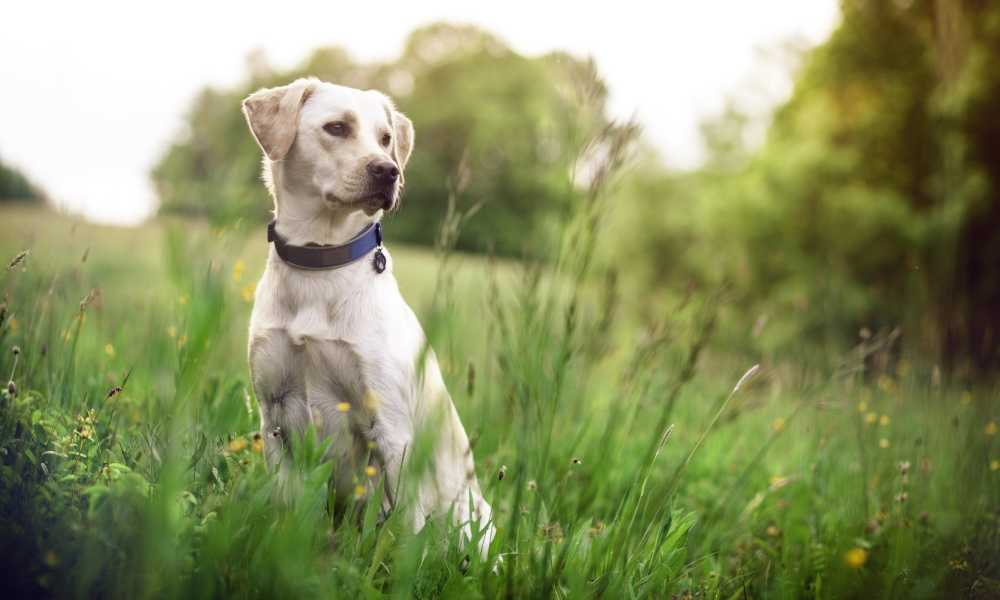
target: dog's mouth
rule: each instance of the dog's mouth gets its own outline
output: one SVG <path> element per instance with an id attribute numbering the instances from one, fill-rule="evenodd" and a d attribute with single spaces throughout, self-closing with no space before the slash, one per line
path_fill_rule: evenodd
<path id="1" fill-rule="evenodd" d="M 392 207 L 394 200 L 394 195 L 391 191 L 383 191 L 376 194 L 371 197 L 374 203 L 380 206 L 384 210 L 388 210 Z"/>
<path id="2" fill-rule="evenodd" d="M 383 210 L 388 211 L 392 209 L 395 201 L 395 193 L 391 190 L 382 190 L 349 200 L 342 199 L 329 192 L 325 196 L 325 200 L 331 204 L 344 204 L 358 206 L 370 214 L 378 210 Z"/>
<path id="3" fill-rule="evenodd" d="M 395 194 L 390 190 L 382 190 L 365 197 L 359 201 L 367 209 L 373 212 L 380 209 L 386 211 L 392 210 Z"/>

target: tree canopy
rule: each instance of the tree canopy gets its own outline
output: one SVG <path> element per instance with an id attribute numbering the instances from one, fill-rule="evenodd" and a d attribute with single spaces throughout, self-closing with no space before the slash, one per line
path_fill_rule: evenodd
<path id="1" fill-rule="evenodd" d="M 40 201 L 44 199 L 44 195 L 40 188 L 32 182 L 18 169 L 0 160 L 0 202 L 27 201 Z"/>
<path id="2" fill-rule="evenodd" d="M 706 128 L 716 153 L 699 172 L 673 176 L 651 166 L 629 183 L 630 193 L 659 199 L 633 216 L 654 232 L 623 247 L 626 253 L 670 254 L 669 268 L 647 270 L 655 286 L 675 286 L 682 280 L 701 287 L 726 284 L 736 299 L 743 322 L 768 322 L 770 352 L 786 352 L 803 339 L 853 343 L 860 331 L 901 326 L 905 338 L 939 364 L 966 372 L 987 372 L 1000 364 L 1000 137 L 1000 4 L 983 2 L 874 0 L 842 2 L 842 21 L 828 40 L 805 55 L 790 99 L 777 108 L 763 145 L 758 149 L 733 148 L 747 120 L 730 111 Z"/>

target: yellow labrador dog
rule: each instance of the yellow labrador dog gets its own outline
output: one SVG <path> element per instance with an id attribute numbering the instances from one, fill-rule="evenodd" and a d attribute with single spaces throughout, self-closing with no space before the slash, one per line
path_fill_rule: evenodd
<path id="1" fill-rule="evenodd" d="M 430 427 L 435 442 L 430 467 L 415 484 L 412 521 L 418 531 L 430 515 L 453 514 L 468 536 L 473 522 L 485 533 L 479 546 L 484 555 L 494 535 L 490 507 L 480 492 L 468 439 L 417 318 L 402 297 L 393 274 L 392 258 L 382 244 L 380 218 L 398 206 L 404 169 L 414 145 L 413 124 L 381 92 L 358 90 L 309 78 L 253 93 L 242 103 L 247 122 L 264 155 L 264 179 L 274 199 L 274 220 L 268 228 L 270 248 L 265 271 L 258 285 L 249 330 L 249 359 L 269 464 L 287 476 L 290 446 L 311 424 L 331 448 L 327 457 L 335 463 L 334 482 L 339 501 L 370 494 L 375 480 L 365 474 L 377 470 L 385 483 L 383 515 L 393 508 L 398 499 L 401 471 L 418 432 Z"/>

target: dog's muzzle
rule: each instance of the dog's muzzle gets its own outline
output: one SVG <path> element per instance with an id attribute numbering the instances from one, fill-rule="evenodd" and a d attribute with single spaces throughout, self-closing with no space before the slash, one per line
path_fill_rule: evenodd
<path id="1" fill-rule="evenodd" d="M 392 208 L 400 175 L 400 171 L 394 162 L 382 159 L 370 161 L 366 167 L 374 197 L 380 201 L 380 208 L 388 211 Z"/>

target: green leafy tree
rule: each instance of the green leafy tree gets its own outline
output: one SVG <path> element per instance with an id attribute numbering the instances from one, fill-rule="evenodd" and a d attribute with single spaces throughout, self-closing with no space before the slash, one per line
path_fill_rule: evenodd
<path id="1" fill-rule="evenodd" d="M 4 163 L 0 159 L 0 202 L 23 201 L 39 201 L 44 200 L 44 193 L 20 171 L 14 167 Z"/>
<path id="2" fill-rule="evenodd" d="M 799 78 L 793 98 L 778 112 L 767 143 L 738 184 L 750 200 L 737 209 L 735 221 L 747 223 L 745 241 L 756 294 L 775 286 L 806 302 L 816 319 L 811 329 L 835 327 L 839 333 L 855 331 L 858 326 L 903 324 L 911 339 L 948 366 L 983 371 L 1000 364 L 1000 281 L 993 270 L 1000 262 L 1000 244 L 995 233 L 1000 225 L 1000 130 L 995 117 L 1000 99 L 1000 5 L 954 1 L 900 3 L 882 0 L 842 4 L 843 22 L 828 41 L 813 53 Z"/>
<path id="3" fill-rule="evenodd" d="M 1000 4 L 982 2 L 874 0 L 842 3 L 842 21 L 827 41 L 803 56 L 791 98 L 777 109 L 762 147 L 750 150 L 744 144 L 747 119 L 732 107 L 703 128 L 710 159 L 697 173 L 671 174 L 648 164 L 622 191 L 627 231 L 636 233 L 618 249 L 627 256 L 656 256 L 644 279 L 655 289 L 712 288 L 725 284 L 737 308 L 741 343 L 747 343 L 748 323 L 760 323 L 766 331 L 750 348 L 780 357 L 817 342 L 839 348 L 856 342 L 859 330 L 900 327 L 910 348 L 957 373 L 991 373 L 1000 365 L 1000 121 Z"/>

